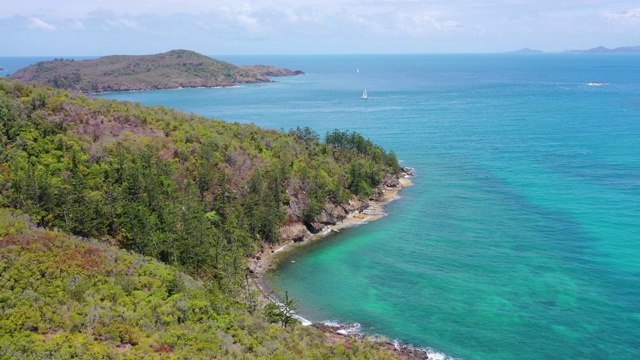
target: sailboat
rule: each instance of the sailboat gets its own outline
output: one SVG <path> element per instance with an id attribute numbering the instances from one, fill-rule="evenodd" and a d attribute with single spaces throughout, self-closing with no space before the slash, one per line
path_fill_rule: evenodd
<path id="1" fill-rule="evenodd" d="M 368 94 L 366 88 L 363 92 L 362 97 L 362 99 L 368 99 Z"/>

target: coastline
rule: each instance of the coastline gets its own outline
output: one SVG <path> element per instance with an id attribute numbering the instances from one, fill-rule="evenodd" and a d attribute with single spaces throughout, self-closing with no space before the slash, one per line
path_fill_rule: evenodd
<path id="1" fill-rule="evenodd" d="M 368 208 L 362 211 L 355 211 L 347 215 L 347 217 L 334 225 L 325 226 L 321 231 L 316 234 L 309 234 L 305 236 L 303 241 L 298 241 L 290 240 L 271 245 L 264 244 L 258 253 L 251 257 L 249 269 L 256 283 L 262 279 L 262 275 L 267 271 L 274 270 L 288 252 L 308 245 L 325 238 L 333 233 L 339 232 L 343 229 L 351 227 L 363 225 L 380 219 L 388 215 L 384 210 L 385 205 L 393 201 L 401 198 L 399 192 L 404 188 L 412 186 L 413 182 L 409 179 L 414 175 L 406 175 L 399 179 L 399 185 L 394 187 L 386 186 L 382 186 L 381 189 L 383 193 L 379 200 L 370 200 Z M 258 284 L 263 293 L 267 292 Z"/>
<path id="2" fill-rule="evenodd" d="M 272 245 L 263 245 L 258 253 L 251 257 L 249 268 L 253 286 L 260 294 L 259 301 L 263 303 L 273 302 L 280 304 L 277 298 L 268 292 L 265 288 L 263 275 L 268 271 L 275 270 L 284 259 L 288 253 L 309 245 L 325 238 L 346 228 L 363 225 L 380 219 L 388 215 L 384 209 L 387 204 L 402 197 L 399 194 L 402 189 L 414 185 L 410 178 L 415 176 L 411 170 L 399 178 L 396 186 L 381 186 L 382 194 L 378 200 L 370 200 L 368 208 L 362 211 L 355 211 L 347 215 L 347 217 L 334 225 L 325 226 L 318 234 L 307 234 L 302 241 L 289 240 Z M 344 327 L 353 327 L 353 324 L 345 325 L 326 323 L 321 322 L 315 323 L 301 317 L 295 316 L 306 326 L 311 326 L 323 332 L 329 341 L 347 346 L 350 340 L 362 341 L 373 340 L 378 342 L 380 346 L 402 359 L 413 360 L 445 359 L 446 355 L 426 349 L 418 348 L 387 339 L 368 336 L 348 330 L 345 331 Z"/>

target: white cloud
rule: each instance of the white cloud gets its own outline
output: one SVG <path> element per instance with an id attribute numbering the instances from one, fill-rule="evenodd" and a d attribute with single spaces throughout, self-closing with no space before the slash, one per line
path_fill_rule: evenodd
<path id="1" fill-rule="evenodd" d="M 141 28 L 138 23 L 134 20 L 129 19 L 125 18 L 115 18 L 117 19 L 112 19 L 106 20 L 106 24 L 112 27 L 119 28 L 126 28 L 137 29 Z"/>
<path id="2" fill-rule="evenodd" d="M 256 33 L 261 31 L 261 25 L 257 18 L 253 17 L 249 15 L 241 14 L 240 14 L 235 17 L 236 21 L 246 29 L 251 32 L 255 32 Z"/>
<path id="3" fill-rule="evenodd" d="M 263 28 L 261 22 L 255 14 L 252 6 L 248 3 L 245 3 L 238 5 L 220 7 L 220 11 L 221 15 L 231 22 L 231 25 L 235 24 L 249 32 L 255 34 L 263 32 Z"/>
<path id="4" fill-rule="evenodd" d="M 396 15 L 397 27 L 401 32 L 412 35 L 417 36 L 423 35 L 436 32 L 447 32 L 456 28 L 459 24 L 458 22 L 451 20 L 447 20 L 441 19 L 435 14 L 424 12 L 422 13 L 400 13 Z"/>
<path id="5" fill-rule="evenodd" d="M 75 30 L 84 30 L 85 28 L 84 23 L 77 19 L 71 19 L 73 20 L 68 20 L 69 25 L 68 26 L 70 29 Z"/>
<path id="6" fill-rule="evenodd" d="M 29 25 L 28 23 L 29 28 L 34 29 L 38 29 L 48 31 L 52 31 L 56 30 L 56 26 L 53 25 L 48 23 L 37 17 L 31 17 L 29 20 Z"/>
<path id="7" fill-rule="evenodd" d="M 637 8 L 624 11 L 616 11 L 608 10 L 604 11 L 603 16 L 609 20 L 626 24 L 640 24 L 640 8 Z"/>
<path id="8" fill-rule="evenodd" d="M 279 52 L 283 53 L 328 52 L 446 51 L 461 52 L 489 50 L 494 51 L 507 47 L 537 46 L 543 50 L 560 50 L 571 48 L 636 44 L 640 27 L 640 8 L 636 0 L 479 0 L 322 0 L 155 0 L 67 0 L 55 2 L 48 0 L 8 1 L 0 16 L 0 26 L 6 32 L 16 32 L 16 44 L 42 39 L 44 32 L 66 33 L 51 40 L 53 49 L 76 51 L 81 45 L 87 52 L 122 52 L 130 48 L 139 53 L 153 52 L 168 46 L 198 49 L 202 52 L 249 53 Z M 94 44 L 96 37 L 113 46 L 113 50 L 103 49 Z M 91 29 L 92 37 L 86 35 L 86 29 Z"/>

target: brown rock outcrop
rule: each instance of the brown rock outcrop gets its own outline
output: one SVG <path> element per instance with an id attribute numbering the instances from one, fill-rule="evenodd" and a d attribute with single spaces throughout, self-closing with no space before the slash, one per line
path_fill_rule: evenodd
<path id="1" fill-rule="evenodd" d="M 292 223 L 294 224 L 287 225 L 279 229 L 279 234 L 281 239 L 287 241 L 292 241 L 296 242 L 303 241 L 305 236 L 307 235 L 307 229 L 304 224 L 300 223 Z"/>

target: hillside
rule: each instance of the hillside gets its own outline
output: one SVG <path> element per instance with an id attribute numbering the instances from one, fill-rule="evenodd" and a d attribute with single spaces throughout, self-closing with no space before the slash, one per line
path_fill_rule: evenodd
<path id="1" fill-rule="evenodd" d="M 326 134 L 322 143 L 318 134 L 307 128 L 280 132 L 249 125 L 212 120 L 164 108 L 93 98 L 59 89 L 38 87 L 0 79 L 0 336 L 0 349 L 10 357 L 88 358 L 99 353 L 106 357 L 247 358 L 292 358 L 294 354 L 307 354 L 311 357 L 388 358 L 389 354 L 379 356 L 363 343 L 325 344 L 321 333 L 295 326 L 281 329 L 267 323 L 263 314 L 276 323 L 282 318 L 270 309 L 262 310 L 248 282 L 248 258 L 264 244 L 275 244 L 285 235 L 294 240 L 306 234 L 284 230 L 295 228 L 311 233 L 346 216 L 346 212 L 365 207 L 368 198 L 378 195 L 377 184 L 393 181 L 400 169 L 395 156 L 356 133 L 336 130 Z"/>
<path id="2" fill-rule="evenodd" d="M 224 288 L 243 280 L 245 256 L 254 252 L 262 242 L 279 242 L 283 227 L 298 224 L 312 232 L 346 217 L 346 213 L 366 206 L 366 200 L 377 193 L 376 187 L 386 178 L 396 176 L 400 170 L 396 157 L 355 133 L 336 130 L 326 135 L 324 143 L 320 142 L 320 136 L 308 128 L 291 130 L 287 133 L 261 129 L 256 126 L 212 120 L 160 107 L 152 107 L 94 98 L 57 89 L 32 87 L 0 79 L 0 205 L 20 209 L 28 213 L 39 226 L 55 228 L 85 237 L 108 238 L 124 247 L 172 264 L 177 264 L 196 275 L 212 277 Z M 298 233 L 289 235 L 295 239 L 305 235 Z"/>
<path id="3" fill-rule="evenodd" d="M 387 359 L 396 357 L 376 343 L 346 338 L 335 342 L 313 327 L 295 326 L 283 328 L 268 322 L 258 309 L 247 307 L 213 292 L 203 283 L 152 259 L 97 242 L 78 238 L 61 233 L 34 228 L 26 216 L 0 208 L 0 359 L 255 359 L 332 358 Z"/>
<path id="4" fill-rule="evenodd" d="M 241 83 L 269 82 L 268 76 L 286 76 L 303 74 L 302 72 L 266 66 L 254 66 L 240 67 L 187 50 L 175 50 L 155 55 L 133 56 L 117 55 L 79 61 L 59 59 L 35 64 L 11 74 L 8 78 L 27 83 L 34 83 L 88 93 L 177 88 L 184 87 L 216 87 L 231 86 Z"/>

